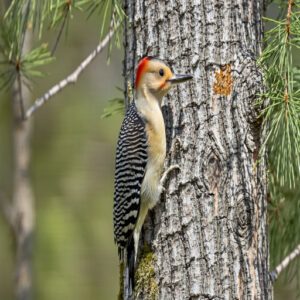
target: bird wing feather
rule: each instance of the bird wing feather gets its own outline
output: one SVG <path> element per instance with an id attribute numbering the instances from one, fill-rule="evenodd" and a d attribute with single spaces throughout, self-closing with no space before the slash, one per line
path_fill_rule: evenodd
<path id="1" fill-rule="evenodd" d="M 144 177 L 148 157 L 147 148 L 147 139 L 145 127 L 145 122 L 138 113 L 134 103 L 132 103 L 128 109 L 123 122 L 121 128 L 117 145 L 116 157 L 115 176 L 114 211 L 114 230 L 115 240 L 118 246 L 119 254 L 121 260 L 127 259 L 124 256 L 124 250 L 128 247 L 133 237 L 133 233 L 139 214 L 141 199 L 141 187 Z"/>

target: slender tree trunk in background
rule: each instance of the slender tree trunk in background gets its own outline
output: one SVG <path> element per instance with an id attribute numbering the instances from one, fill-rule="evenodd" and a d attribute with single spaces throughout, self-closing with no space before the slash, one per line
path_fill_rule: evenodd
<path id="1" fill-rule="evenodd" d="M 125 11 L 128 17 L 125 28 L 125 51 L 124 70 L 125 80 L 133 82 L 134 70 L 138 59 L 144 54 L 156 55 L 165 60 L 179 73 L 192 72 L 195 81 L 176 87 L 165 100 L 163 110 L 165 118 L 169 148 L 166 165 L 179 164 L 182 170 L 171 175 L 160 204 L 153 210 L 144 227 L 144 240 L 150 244 L 151 250 L 145 254 L 140 244 L 140 263 L 136 272 L 137 280 L 137 299 L 272 299 L 268 273 L 269 269 L 266 209 L 266 172 L 265 159 L 261 157 L 258 164 L 258 155 L 262 139 L 261 125 L 258 119 L 259 110 L 256 106 L 257 94 L 262 91 L 262 77 L 256 65 L 256 58 L 261 52 L 263 0 L 250 0 L 186 1 L 124 0 Z"/>
<path id="2" fill-rule="evenodd" d="M 17 300 L 27 300 L 32 299 L 32 244 L 34 224 L 34 201 L 29 172 L 30 172 L 31 148 L 30 144 L 32 128 L 32 119 L 25 121 L 22 120 L 22 107 L 28 107 L 30 100 L 30 96 L 29 91 L 26 86 L 17 79 L 14 84 L 12 94 L 13 131 L 12 133 L 13 143 L 13 189 L 11 213 L 11 218 L 16 244 L 16 259 L 15 282 L 15 294 Z M 27 31 L 24 43 L 23 53 L 29 52 L 31 43 L 31 32 Z"/>

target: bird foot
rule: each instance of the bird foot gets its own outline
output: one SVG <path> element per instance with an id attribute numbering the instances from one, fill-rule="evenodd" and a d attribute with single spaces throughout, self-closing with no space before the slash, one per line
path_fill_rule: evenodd
<path id="1" fill-rule="evenodd" d="M 180 169 L 179 165 L 174 165 L 170 166 L 167 170 L 165 170 L 161 178 L 160 183 L 161 186 L 164 191 L 164 185 L 168 176 L 170 172 L 176 169 L 180 170 Z"/>

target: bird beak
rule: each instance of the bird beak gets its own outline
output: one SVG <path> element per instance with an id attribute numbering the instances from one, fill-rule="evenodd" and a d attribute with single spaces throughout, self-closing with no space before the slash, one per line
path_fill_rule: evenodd
<path id="1" fill-rule="evenodd" d="M 193 77 L 192 75 L 188 74 L 182 75 L 178 74 L 174 74 L 174 76 L 167 81 L 171 83 L 172 84 L 176 84 L 184 82 L 192 79 Z"/>

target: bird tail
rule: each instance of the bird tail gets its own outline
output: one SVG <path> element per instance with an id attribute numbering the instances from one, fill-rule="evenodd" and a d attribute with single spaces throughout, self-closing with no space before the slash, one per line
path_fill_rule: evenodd
<path id="1" fill-rule="evenodd" d="M 124 278 L 124 300 L 133 300 L 134 298 L 134 293 L 133 295 L 134 289 L 134 275 L 135 259 L 135 255 L 134 238 L 132 237 L 129 242 L 127 246 L 127 249 L 125 257 L 126 263 L 125 261 Z"/>

